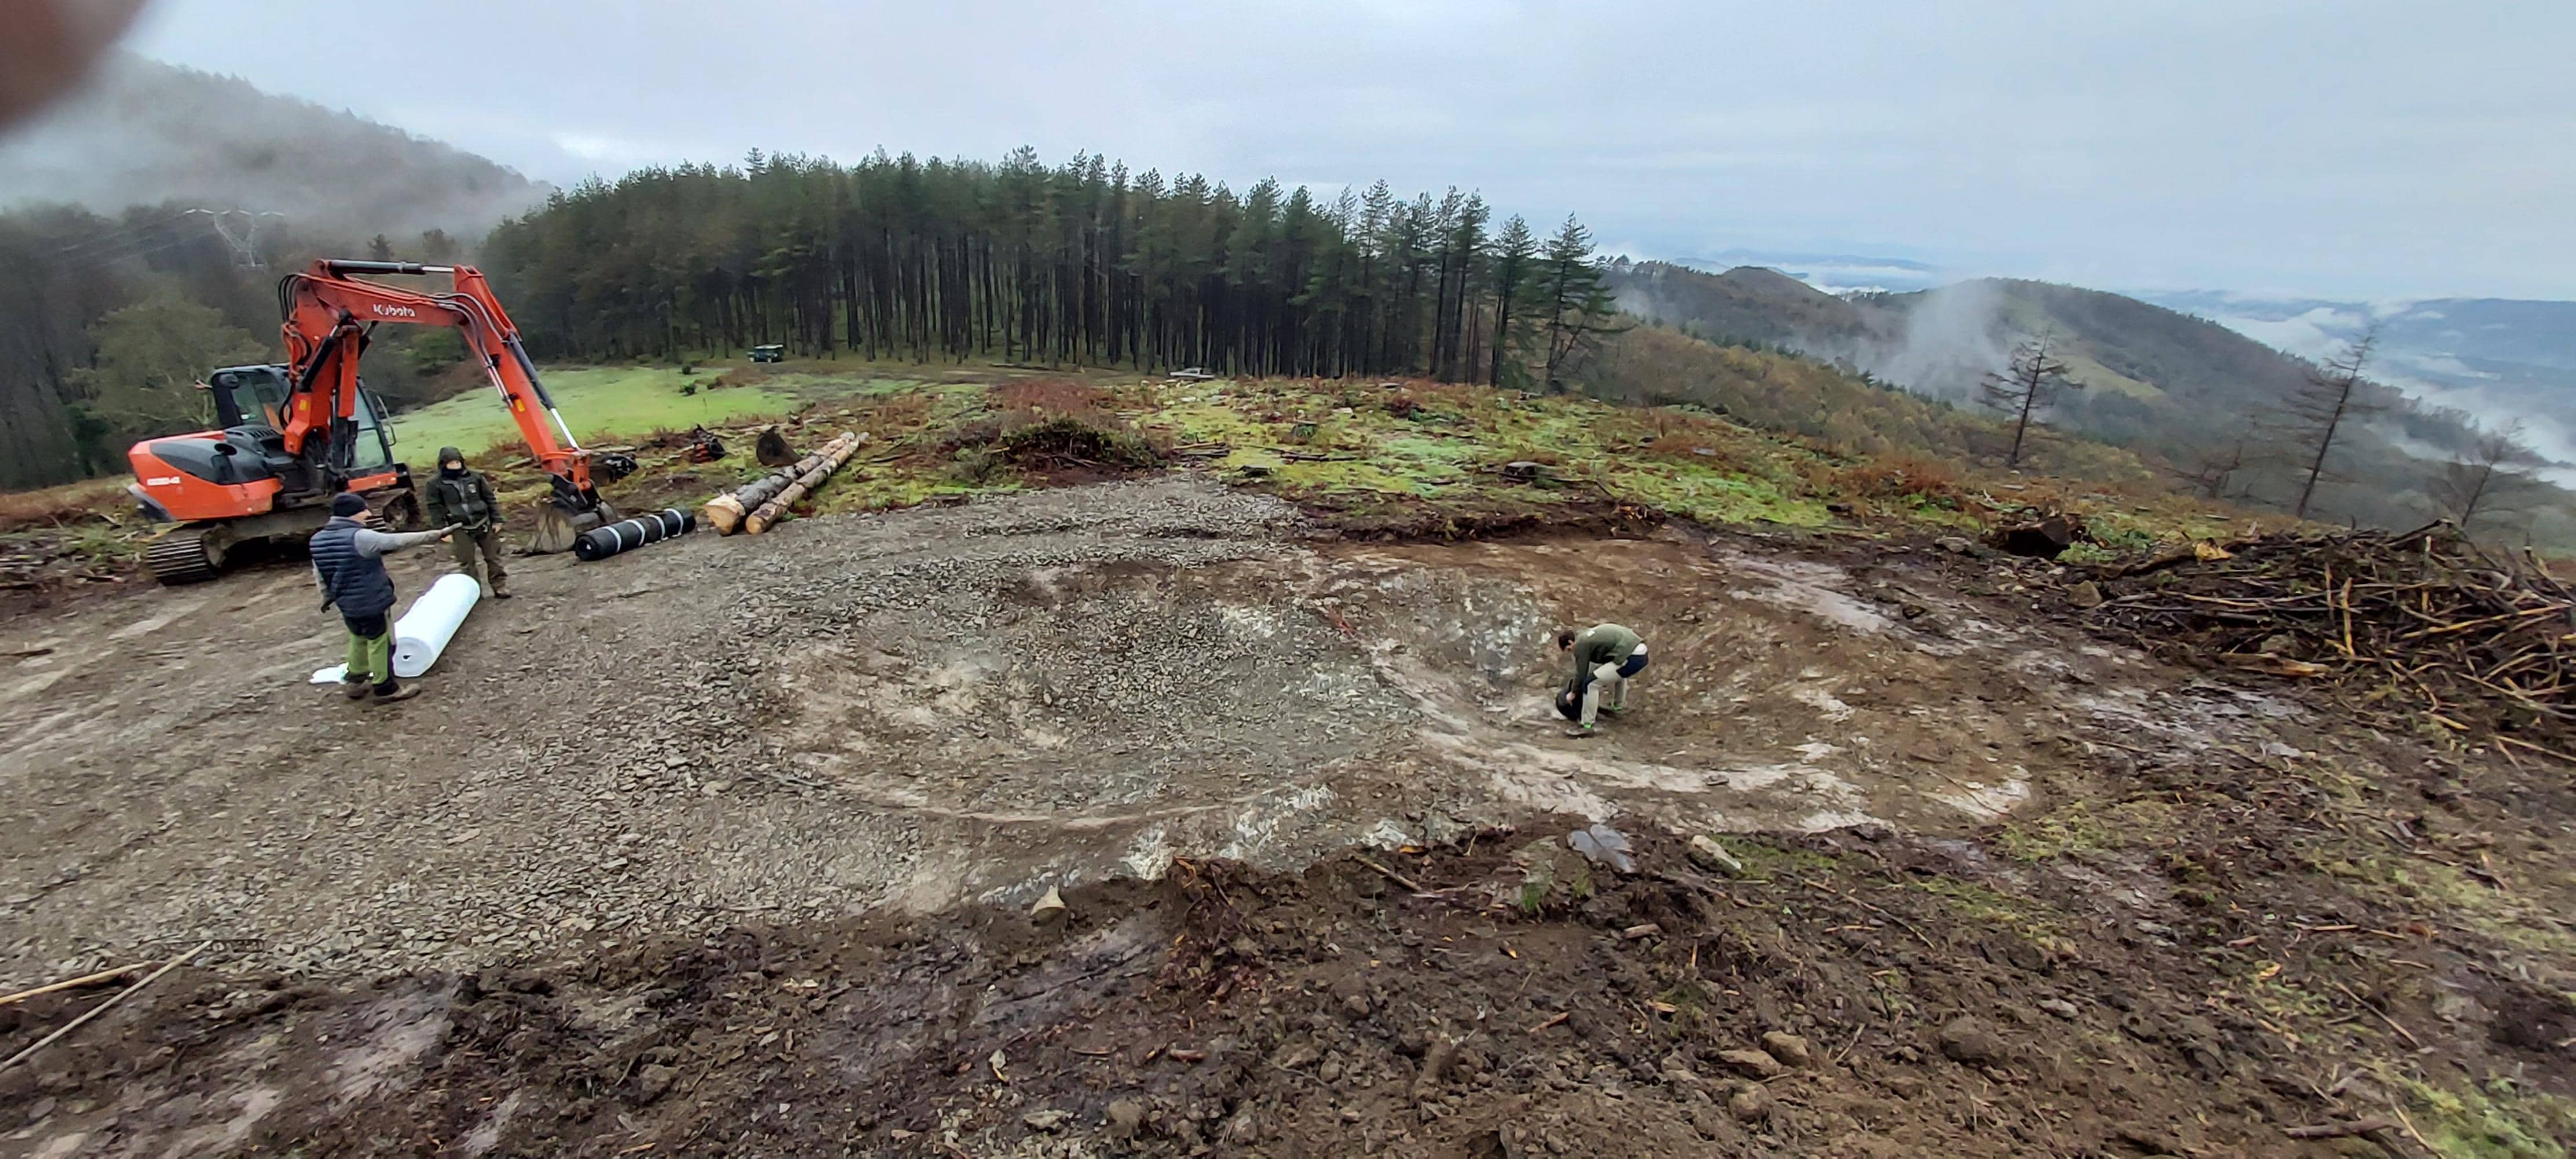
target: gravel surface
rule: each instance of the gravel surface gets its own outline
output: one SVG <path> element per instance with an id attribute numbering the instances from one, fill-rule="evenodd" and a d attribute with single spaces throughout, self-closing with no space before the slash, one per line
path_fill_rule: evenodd
<path id="1" fill-rule="evenodd" d="M 295 567 L 88 602 L 0 627 L 0 915 L 0 981 L 32 981 L 212 936 L 238 961 L 326 976 L 416 966 L 460 968 L 654 934 L 991 901 L 1022 905 L 1049 886 L 1161 872 L 1175 856 L 1225 855 L 1286 869 L 1351 840 L 1399 843 L 1454 830 L 1463 819 L 1548 810 L 1604 817 L 1640 812 L 1685 828 L 1813 830 L 1877 822 L 1936 832 L 1972 829 L 2019 803 L 2074 729 L 2180 712 L 2149 705 L 2149 670 L 2131 657 L 2073 644 L 2032 665 L 2027 635 L 1913 591 L 1908 562 L 1855 569 L 1770 544 L 1661 539 L 1365 547 L 1316 540 L 1285 504 L 1178 475 L 888 515 L 800 520 L 756 540 L 694 536 L 588 565 L 550 556 L 513 567 L 516 600 L 479 606 L 417 701 L 357 706 L 303 680 L 337 652 L 337 629 Z M 1592 740 L 1567 740 L 1545 704 L 1558 664 L 1551 629 L 1599 618 L 1638 625 L 1655 648 L 1631 715 Z M 396 570 L 407 598 L 445 567 L 444 553 L 414 552 Z"/>

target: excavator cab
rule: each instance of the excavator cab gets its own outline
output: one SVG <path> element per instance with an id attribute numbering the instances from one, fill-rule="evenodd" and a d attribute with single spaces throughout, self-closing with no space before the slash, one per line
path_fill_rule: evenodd
<path id="1" fill-rule="evenodd" d="M 203 380 L 220 429 L 148 440 L 128 452 L 139 482 L 127 488 L 146 519 L 178 525 L 158 536 L 146 550 L 146 566 L 164 583 L 187 582 L 217 575 L 245 546 L 307 537 L 325 521 L 328 498 L 343 489 L 365 493 L 389 525 L 413 529 L 421 523 L 421 508 L 406 468 L 393 459 L 393 436 L 380 399 L 362 387 L 354 400 L 351 419 L 324 448 L 319 462 L 287 451 L 283 417 L 293 392 L 288 368 L 280 364 L 222 367 Z"/>
<path id="2" fill-rule="evenodd" d="M 204 384 L 210 394 L 219 426 L 227 431 L 250 426 L 271 433 L 282 455 L 284 418 L 292 390 L 287 366 L 273 364 L 224 368 L 209 374 Z M 396 441 L 381 399 L 362 385 L 355 404 L 352 436 L 343 445 L 346 459 L 333 465 L 362 477 L 394 468 L 393 447 Z"/>

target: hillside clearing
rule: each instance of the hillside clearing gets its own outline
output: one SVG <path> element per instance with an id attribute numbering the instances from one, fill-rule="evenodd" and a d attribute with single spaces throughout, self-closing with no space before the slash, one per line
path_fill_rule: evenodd
<path id="1" fill-rule="evenodd" d="M 108 596 L 0 624 L 1 836 L 2 975 L 13 988 L 219 941 L 219 949 L 0 1081 L 0 1134 L 34 1152 L 411 1153 L 486 1138 L 498 1153 L 844 1155 L 1703 1155 L 2342 1154 L 2285 1130 L 2405 1116 L 2449 1156 L 2561 1159 L 2575 1018 L 2564 776 L 2363 729 L 2272 686 L 2214 682 L 2092 640 L 2031 592 L 2043 565 L 1812 533 L 1542 533 L 1483 543 L 1338 541 L 1286 503 L 1185 472 L 884 514 L 809 517 L 753 539 L 693 536 L 589 565 L 549 556 L 513 567 L 520 599 L 476 610 L 414 703 L 372 710 L 303 683 L 338 641 L 293 568 Z M 1656 647 L 1627 715 L 1578 741 L 1549 712 L 1555 624 L 1627 622 Z M 0 1044 L 15 1049 L 96 1001 L 57 995 L 0 1011 Z M 1562 836 L 1597 822 L 1625 832 L 1641 873 L 1588 864 Z M 420 552 L 395 559 L 407 592 L 446 567 Z M 1027 914 L 1051 886 L 1072 908 L 1052 925 Z"/>
<path id="2" fill-rule="evenodd" d="M 1866 535 L 1909 529 L 1972 533 L 2033 511 L 2067 511 L 2095 530 L 2086 558 L 2283 523 L 2193 502 L 2150 484 L 2086 484 L 2036 476 L 1980 477 L 1922 458 L 1841 450 L 1821 441 L 1763 433 L 1693 404 L 1641 407 L 1429 381 L 1231 380 L 1186 383 L 1121 375 L 853 362 L 697 368 L 555 368 L 544 373 L 563 413 L 586 443 L 633 448 L 643 470 L 602 490 L 625 511 L 695 505 L 760 473 L 749 453 L 759 429 L 780 424 L 797 441 L 819 441 L 844 428 L 869 432 L 872 442 L 850 470 L 796 508 L 796 514 L 889 510 L 1153 469 L 1204 470 L 1233 485 L 1280 495 L 1354 533 L 1444 537 L 1548 526 L 1642 527 L 1667 518 L 1711 526 L 1773 526 Z M 0 584 L 39 595 L 73 584 L 128 577 L 153 527 L 133 517 L 116 479 L 20 496 L 0 518 Z M 398 458 L 425 472 L 438 446 L 459 446 L 494 476 L 508 509 L 542 502 L 548 489 L 488 394 L 476 390 L 396 418 Z M 1054 420 L 1140 442 L 1117 465 L 1049 451 L 1029 457 L 997 444 Z M 689 463 L 666 434 L 713 428 L 732 452 L 715 463 Z"/>

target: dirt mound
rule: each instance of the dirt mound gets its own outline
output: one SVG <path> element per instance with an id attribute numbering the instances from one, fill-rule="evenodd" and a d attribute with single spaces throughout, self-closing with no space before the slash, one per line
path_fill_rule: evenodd
<path id="1" fill-rule="evenodd" d="M 1042 468 L 1073 466 L 1100 469 L 1146 469 L 1160 465 L 1161 457 L 1144 437 L 1098 419 L 1078 416 L 1051 416 L 1023 425 L 1007 427 L 993 442 L 1005 459 L 1016 466 Z"/>
<path id="2" fill-rule="evenodd" d="M 2251 1022 L 2203 1008 L 2185 966 L 2085 930 L 2053 935 L 1973 920 L 1910 878 L 1960 870 L 1954 853 L 1893 838 L 1822 837 L 1734 843 L 1749 880 L 1703 877 L 1676 833 L 1632 830 L 1637 876 L 1590 864 L 1562 839 L 1581 819 L 1541 818 L 1515 832 L 1461 832 L 1436 850 L 1339 856 L 1298 875 L 1266 876 L 1227 862 L 1182 863 L 1163 881 L 1075 889 L 1061 922 L 980 906 L 937 918 L 733 932 L 536 969 L 396 977 L 341 990 L 199 982 L 5 1078 L 0 1126 L 44 1153 L 144 1154 L 168 1148 L 326 1154 L 1083 1155 L 2084 1155 L 2333 1153 L 2282 1133 L 2342 1112 L 2288 1077 L 2296 1056 Z"/>

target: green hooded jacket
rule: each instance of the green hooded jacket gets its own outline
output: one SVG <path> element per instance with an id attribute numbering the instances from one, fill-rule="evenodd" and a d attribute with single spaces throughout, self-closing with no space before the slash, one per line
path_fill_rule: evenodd
<path id="1" fill-rule="evenodd" d="M 1635 651 L 1642 641 L 1638 634 L 1624 626 L 1612 623 L 1596 624 L 1580 634 L 1570 649 L 1572 666 L 1564 688 L 1580 696 L 1590 681 L 1592 672 L 1601 664 L 1622 662 Z"/>
<path id="2" fill-rule="evenodd" d="M 499 509 L 493 488 L 485 476 L 469 467 L 451 474 L 445 465 L 451 461 L 462 463 L 463 457 L 457 447 L 443 447 L 439 452 L 437 467 L 427 486 L 428 510 L 432 526 L 459 526 L 470 532 L 478 533 L 492 529 L 499 522 Z"/>

